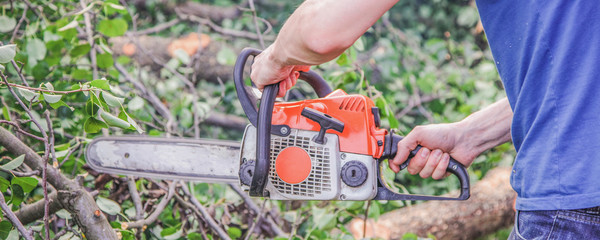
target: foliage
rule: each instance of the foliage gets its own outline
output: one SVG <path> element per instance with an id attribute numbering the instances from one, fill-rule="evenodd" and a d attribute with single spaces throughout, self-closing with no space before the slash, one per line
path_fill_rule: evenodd
<path id="1" fill-rule="evenodd" d="M 193 66 L 199 60 L 181 51 L 158 67 L 144 66 L 127 56 L 114 54 L 110 40 L 119 37 L 127 37 L 137 29 L 147 29 L 178 17 L 169 6 L 183 1 L 108 1 L 10 1 L 1 3 L 0 28 L 0 71 L 6 80 L 0 86 L 2 109 L 1 127 L 7 128 L 67 177 L 79 179 L 88 190 L 97 190 L 96 204 L 108 217 L 113 227 L 123 239 L 198 239 L 219 237 L 202 217 L 191 212 L 200 210 L 183 203 L 195 197 L 231 238 L 275 236 L 255 224 L 255 214 L 248 214 L 242 198 L 225 184 L 182 184 L 175 195 L 187 198 L 183 202 L 171 200 L 154 220 L 141 228 L 127 228 L 140 215 L 147 218 L 167 195 L 168 183 L 139 178 L 133 182 L 146 208 L 138 214 L 134 201 L 130 198 L 127 178 L 101 175 L 86 168 L 83 153 L 85 144 L 95 137 L 104 134 L 116 135 L 145 133 L 151 135 L 240 139 L 242 132 L 201 123 L 214 112 L 243 116 L 231 81 L 215 83 L 196 78 Z M 315 67 L 334 87 L 370 96 L 382 111 L 384 127 L 391 127 L 406 135 L 415 125 L 458 121 L 474 111 L 503 97 L 501 85 L 483 34 L 478 28 L 478 17 L 472 1 L 435 0 L 427 2 L 410 0 L 399 3 L 367 32 L 355 45 L 334 61 Z M 263 209 L 296 236 L 292 239 L 353 239 L 345 225 L 356 216 L 376 219 L 384 213 L 415 203 L 394 201 L 346 202 L 295 202 L 261 201 Z M 16 156 L 0 146 L 0 190 L 14 212 L 44 198 L 42 173 L 32 173 L 23 162 L 25 156 Z M 232 65 L 239 49 L 247 46 L 260 47 L 257 40 L 232 37 L 201 24 L 181 21 L 154 35 L 168 37 L 178 37 L 191 32 L 203 33 L 222 46 L 214 58 L 221 65 Z M 425 194 L 442 194 L 458 187 L 456 179 L 434 181 L 403 173 L 396 175 L 387 169 L 384 174 L 397 191 Z M 270 23 L 274 30 L 265 36 L 273 36 L 300 1 L 265 0 L 256 2 L 257 15 L 267 20 L 258 25 L 265 30 Z M 43 219 L 27 224 L 37 238 L 44 236 L 44 232 L 49 225 L 50 237 L 81 238 L 81 229 L 69 220 L 72 213 L 62 210 L 51 215 L 52 223 L 44 227 Z M 513 150 L 508 143 L 479 157 L 469 171 L 474 181 L 481 178 L 491 168 L 512 163 Z M 240 17 L 217 22 L 222 28 L 247 32 L 255 32 L 252 13 L 247 10 Z M 168 113 L 161 113 L 145 92 L 135 87 L 130 78 L 136 78 L 168 108 Z M 0 239 L 16 235 L 16 226 L 3 218 L 0 224 Z M 215 0 L 203 3 L 224 7 L 247 6 L 246 2 Z M 300 84 L 292 90 L 308 97 L 314 97 L 306 86 Z M 182 193 L 184 187 L 189 188 L 190 196 Z M 416 239 L 411 234 L 402 239 Z"/>

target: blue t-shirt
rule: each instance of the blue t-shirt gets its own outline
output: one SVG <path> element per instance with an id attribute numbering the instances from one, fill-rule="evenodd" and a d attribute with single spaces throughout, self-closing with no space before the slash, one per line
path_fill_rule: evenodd
<path id="1" fill-rule="evenodd" d="M 478 10 L 501 78 L 514 114 L 512 126 L 512 137 L 517 153 L 510 182 L 518 195 L 516 208 L 520 210 L 543 210 L 576 209 L 600 206 L 600 2 L 591 0 L 477 0 Z"/>

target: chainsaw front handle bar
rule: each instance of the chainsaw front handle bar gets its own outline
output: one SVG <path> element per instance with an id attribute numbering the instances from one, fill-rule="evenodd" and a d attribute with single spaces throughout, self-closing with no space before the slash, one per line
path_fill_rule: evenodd
<path id="1" fill-rule="evenodd" d="M 256 160 L 250 186 L 249 196 L 257 196 L 266 197 L 264 189 L 267 183 L 268 179 L 270 164 L 270 143 L 271 133 L 285 136 L 291 132 L 288 126 L 278 125 L 273 126 L 271 122 L 274 104 L 279 87 L 279 83 L 269 85 L 264 88 L 259 109 L 257 113 L 256 107 L 256 103 L 252 101 L 245 87 L 243 76 L 245 66 L 249 56 L 256 56 L 261 53 L 260 49 L 246 48 L 239 54 L 234 67 L 234 81 L 238 97 L 245 113 L 250 121 L 257 129 L 257 142 Z M 331 88 L 320 75 L 312 71 L 300 72 L 299 78 L 310 84 L 320 98 L 324 97 L 333 91 Z"/>
<path id="2" fill-rule="evenodd" d="M 250 56 L 258 56 L 263 51 L 253 48 L 244 48 L 239 54 L 234 66 L 234 82 L 236 87 L 236 91 L 241 104 L 244 111 L 253 126 L 257 127 L 258 111 L 257 113 L 256 103 L 251 100 L 250 95 L 246 90 L 244 80 L 244 69 L 247 61 Z M 332 92 L 332 89 L 322 77 L 314 71 L 311 70 L 307 72 L 300 72 L 299 79 L 303 80 L 309 84 L 314 90 L 319 98 L 322 98 Z M 268 86 L 266 86 L 263 92 L 263 98 L 265 93 Z M 277 83 L 270 86 L 278 85 Z"/>

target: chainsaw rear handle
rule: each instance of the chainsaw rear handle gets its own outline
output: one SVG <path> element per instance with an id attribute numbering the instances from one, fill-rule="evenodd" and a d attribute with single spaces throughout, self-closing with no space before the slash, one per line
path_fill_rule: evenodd
<path id="1" fill-rule="evenodd" d="M 249 57 L 258 55 L 263 51 L 252 48 L 244 48 L 239 54 L 234 67 L 234 81 L 237 94 L 243 109 L 250 122 L 257 128 L 258 111 L 257 113 L 256 103 L 251 100 L 250 95 L 246 90 L 243 76 L 244 72 L 244 68 Z M 310 69 L 308 72 L 300 72 L 299 79 L 303 80 L 311 85 L 319 98 L 324 97 L 333 91 L 327 83 L 320 75 Z M 264 97 L 264 90 L 263 92 L 263 99 Z"/>
<path id="2" fill-rule="evenodd" d="M 379 181 L 378 186 L 377 194 L 374 200 L 413 200 L 411 201 L 420 200 L 467 200 L 470 196 L 470 180 L 465 166 L 451 157 L 448 164 L 447 171 L 458 177 L 461 187 L 461 194 L 456 198 L 436 196 L 413 195 L 409 194 L 400 194 L 393 191 L 386 186 L 381 173 L 382 163 L 384 159 L 393 159 L 397 152 L 397 145 L 404 137 L 391 133 L 385 137 L 386 143 L 382 157 L 379 159 L 378 178 Z M 401 171 L 409 165 L 410 161 L 418 152 L 422 147 L 418 146 L 413 150 L 411 151 L 407 160 L 399 166 Z"/>
<path id="3" fill-rule="evenodd" d="M 272 115 L 275 101 L 279 88 L 279 83 L 269 85 L 264 88 L 259 109 L 257 113 L 256 107 L 256 103 L 252 102 L 246 89 L 243 79 L 243 71 L 247 60 L 249 56 L 256 56 L 261 53 L 260 49 L 246 48 L 238 55 L 234 68 L 234 81 L 238 97 L 245 113 L 250 121 L 257 129 L 257 141 L 256 160 L 249 191 L 249 196 L 254 196 L 267 197 L 264 190 L 267 183 L 270 165 L 270 143 L 271 133 L 279 135 L 287 135 L 290 131 L 289 127 L 280 125 L 272 126 Z M 310 84 L 319 97 L 324 97 L 333 91 L 322 77 L 312 71 L 300 72 L 299 78 Z"/>

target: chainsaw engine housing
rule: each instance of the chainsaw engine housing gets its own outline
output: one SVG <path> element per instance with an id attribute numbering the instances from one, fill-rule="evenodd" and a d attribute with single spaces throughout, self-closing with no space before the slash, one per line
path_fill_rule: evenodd
<path id="1" fill-rule="evenodd" d="M 325 144 L 316 143 L 312 140 L 319 132 L 311 131 L 292 128 L 288 136 L 271 135 L 270 167 L 268 181 L 265 190 L 269 198 L 277 200 L 366 200 L 371 199 L 376 195 L 377 179 L 377 162 L 372 156 L 339 151 L 339 137 L 335 134 L 325 133 Z M 284 155 L 283 152 L 292 148 L 299 148 L 309 156 L 310 166 L 308 173 L 301 181 L 289 182 L 290 177 L 283 174 L 293 175 L 303 169 L 291 169 L 295 172 L 287 172 L 278 166 L 278 161 L 290 166 L 302 158 L 301 153 L 297 156 L 288 154 Z M 249 124 L 243 137 L 239 163 L 243 166 L 255 160 L 256 154 L 256 128 Z M 240 176 L 242 189 L 247 190 L 249 186 L 244 183 L 244 177 Z M 352 179 L 358 180 L 352 183 Z M 355 186 L 349 186 L 347 182 Z"/>

